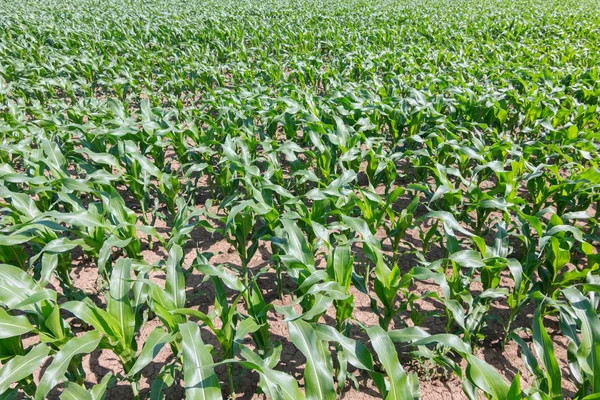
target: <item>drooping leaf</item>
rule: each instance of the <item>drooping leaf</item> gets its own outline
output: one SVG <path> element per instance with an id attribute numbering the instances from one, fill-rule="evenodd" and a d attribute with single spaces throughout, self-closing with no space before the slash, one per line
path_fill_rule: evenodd
<path id="1" fill-rule="evenodd" d="M 75 337 L 68 341 L 54 357 L 52 362 L 45 371 L 36 390 L 35 399 L 40 400 L 44 399 L 47 395 L 63 378 L 72 359 L 76 356 L 90 353 L 96 349 L 102 338 L 101 334 L 97 331 L 91 331 L 80 337 Z"/>

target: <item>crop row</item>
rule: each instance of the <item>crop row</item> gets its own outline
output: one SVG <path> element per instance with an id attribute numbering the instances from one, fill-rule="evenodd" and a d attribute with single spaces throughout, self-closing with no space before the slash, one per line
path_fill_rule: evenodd
<path id="1" fill-rule="evenodd" d="M 175 396 L 180 385 L 191 400 L 237 395 L 240 370 L 258 377 L 258 389 L 271 399 L 335 399 L 353 388 L 373 388 L 384 399 L 419 398 L 419 378 L 404 358 L 435 366 L 459 378 L 467 398 L 520 399 L 594 399 L 600 392 L 599 248 L 600 30 L 593 2 L 354 1 L 212 1 L 201 4 L 173 0 L 138 2 L 56 0 L 42 3 L 3 1 L 0 10 L 0 321 L 0 394 L 3 398 L 60 396 L 65 399 L 100 399 L 125 384 L 134 398 Z M 525 372 L 508 383 L 495 367 L 482 359 L 491 344 L 519 346 Z M 80 360 L 99 350 L 115 355 L 119 371 L 93 383 Z M 286 371 L 281 352 L 288 340 L 303 357 L 300 373 Z M 205 240 L 228 243 L 231 253 L 211 254 Z M 169 354 L 149 380 L 145 374 L 160 352 Z M 566 342 L 567 363 L 556 355 L 556 335 Z M 82 286 L 81 270 L 93 276 L 93 288 Z M 286 325 L 286 337 L 274 334 L 275 324 Z M 440 331 L 430 328 L 432 318 L 443 321 Z"/>

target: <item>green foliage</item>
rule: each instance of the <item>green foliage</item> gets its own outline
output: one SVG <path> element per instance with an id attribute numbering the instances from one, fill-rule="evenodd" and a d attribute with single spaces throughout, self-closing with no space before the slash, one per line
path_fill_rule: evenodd
<path id="1" fill-rule="evenodd" d="M 575 385 L 575 399 L 595 399 L 600 392 L 600 254 L 600 71 L 600 18 L 595 1 L 297 0 L 120 1 L 114 0 L 3 0 L 0 9 L 0 387 L 1 398 L 44 398 L 57 392 L 62 399 L 110 399 L 112 385 L 130 385 L 133 398 L 165 399 L 169 387 L 181 385 L 189 398 L 234 398 L 247 374 L 257 374 L 258 389 L 271 399 L 335 399 L 351 387 L 373 386 L 385 400 L 419 398 L 419 380 L 409 368 L 410 360 L 424 360 L 458 376 L 469 399 L 558 399 L 567 395 L 562 386 Z M 480 355 L 496 340 L 500 346 L 519 346 L 525 370 L 510 383 Z M 120 371 L 92 386 L 82 365 L 91 352 L 111 352 L 120 362 Z M 306 358 L 305 364 L 283 362 L 281 353 L 287 345 Z M 145 374 L 162 351 L 171 355 L 154 374 Z M 555 349 L 558 334 L 567 342 L 567 361 Z M 443 333 L 430 334 L 432 318 L 440 319 Z M 95 284 L 82 285 L 81 274 L 97 277 Z M 274 323 L 288 327 L 288 334 L 274 332 Z M 299 375 L 283 369 L 294 364 Z"/>

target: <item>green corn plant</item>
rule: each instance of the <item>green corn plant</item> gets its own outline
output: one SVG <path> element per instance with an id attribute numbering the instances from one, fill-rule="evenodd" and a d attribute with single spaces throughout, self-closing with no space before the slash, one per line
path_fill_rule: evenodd
<path id="1" fill-rule="evenodd" d="M 262 235 L 258 234 L 260 226 L 257 223 L 257 217 L 252 208 L 256 204 L 250 201 L 246 201 L 239 204 L 230 210 L 225 221 L 225 226 L 223 232 L 227 239 L 235 249 L 241 261 L 240 274 L 248 287 L 249 277 L 248 264 L 256 252 L 258 245 L 258 240 Z"/>
<path id="2" fill-rule="evenodd" d="M 217 338 L 221 347 L 223 360 L 233 359 L 238 352 L 239 340 L 249 333 L 255 332 L 259 327 L 254 320 L 250 318 L 242 320 L 237 309 L 237 306 L 242 294 L 237 295 L 230 305 L 225 290 L 225 286 L 220 278 L 213 276 L 211 279 L 215 290 L 214 315 L 206 315 L 200 311 L 188 308 L 182 308 L 170 311 L 174 314 L 193 316 L 210 328 Z M 235 389 L 233 379 L 233 364 L 229 363 L 227 366 L 227 375 L 230 392 L 235 396 Z M 213 321 L 217 316 L 221 323 L 221 328 L 216 328 Z"/>
<path id="3" fill-rule="evenodd" d="M 102 339 L 101 333 L 95 330 L 85 333 L 83 336 L 71 338 L 56 354 L 53 358 L 52 362 L 43 375 L 36 389 L 34 399 L 44 399 L 55 386 L 62 380 L 66 373 L 68 382 L 74 382 L 80 385 L 83 384 L 85 376 L 81 363 L 81 355 L 90 353 L 98 347 Z"/>
<path id="4" fill-rule="evenodd" d="M 44 344 L 40 344 L 30 349 L 27 353 L 19 354 L 13 354 L 12 358 L 4 363 L 2 369 L 0 369 L 0 394 L 8 397 L 17 395 L 18 388 L 21 388 L 24 393 L 30 396 L 35 395 L 36 389 L 33 379 L 33 373 L 43 364 L 50 352 L 50 348 Z M 3 351 L 7 348 L 9 344 L 5 337 L 1 339 Z M 17 383 L 18 387 L 11 388 L 12 383 Z"/>
<path id="5" fill-rule="evenodd" d="M 547 184 L 549 180 L 547 176 L 544 175 L 544 167 L 548 167 L 543 164 L 535 166 L 528 164 L 524 164 L 528 171 L 522 178 L 526 183 L 528 189 L 532 197 L 532 204 L 526 208 L 525 212 L 534 215 L 538 213 L 552 196 L 560 190 L 560 186 L 556 184 L 552 185 Z"/>
<path id="6" fill-rule="evenodd" d="M 560 327 L 562 332 L 569 340 L 568 350 L 569 366 L 577 381 L 578 392 L 575 394 L 575 398 L 592 398 L 598 394 L 600 390 L 597 368 L 600 358 L 598 342 L 600 324 L 593 301 L 596 297 L 597 286 L 591 283 L 586 297 L 577 287 L 568 287 L 561 290 L 562 294 L 566 300 L 566 304 L 558 304 Z"/>
<path id="7" fill-rule="evenodd" d="M 492 301 L 507 296 L 509 291 L 498 287 L 500 271 L 504 269 L 507 262 L 506 259 L 494 257 L 482 258 L 481 254 L 472 250 L 461 250 L 450 254 L 447 259 L 441 259 L 434 262 L 420 261 L 425 267 L 415 267 L 410 275 L 418 279 L 432 279 L 442 288 L 442 296 L 438 296 L 445 304 L 446 310 L 446 331 L 450 331 L 454 322 L 459 325 L 464 334 L 464 338 L 467 343 L 474 344 L 483 338 L 481 331 Z M 479 271 L 483 285 L 483 291 L 477 295 L 473 295 L 470 290 L 470 286 L 474 279 L 475 271 Z M 494 249 L 490 249 L 493 255 Z"/>
<path id="8" fill-rule="evenodd" d="M 278 257 L 286 268 L 289 276 L 298 281 L 305 278 L 315 272 L 315 261 L 313 253 L 303 233 L 296 222 L 287 218 L 282 218 L 281 222 L 283 227 L 281 232 L 285 237 L 279 239 L 274 237 L 274 244 L 279 247 L 282 253 Z"/>
<path id="9" fill-rule="evenodd" d="M 247 289 L 250 295 L 245 298 L 248 306 L 248 314 L 253 320 L 257 328 L 252 332 L 252 336 L 259 352 L 263 354 L 268 354 L 271 352 L 273 345 L 271 341 L 271 335 L 269 328 L 267 314 L 268 310 L 272 307 L 265 300 L 261 290 L 255 279 L 252 282 L 251 287 Z"/>
<path id="10" fill-rule="evenodd" d="M 382 142 L 377 148 L 368 153 L 365 158 L 367 163 L 366 172 L 372 187 L 377 187 L 380 183 L 385 186 L 385 194 L 387 197 L 389 189 L 396 179 L 397 173 L 397 169 L 393 159 L 387 155 L 383 147 L 384 143 Z"/>
<path id="11" fill-rule="evenodd" d="M 131 381 L 134 395 L 139 396 L 139 382 L 141 369 L 150 362 L 153 357 L 148 358 L 148 354 L 150 354 L 172 339 L 159 328 L 151 336 L 142 350 L 142 356 L 137 354 L 137 344 L 135 337 L 144 322 L 140 314 L 141 309 L 145 304 L 144 293 L 136 290 L 132 292 L 130 273 L 133 262 L 129 259 L 120 259 L 114 266 L 111 277 L 106 311 L 99 307 L 89 300 L 68 302 L 62 305 L 63 309 L 67 310 L 102 334 L 105 339 L 100 343 L 101 347 L 111 350 L 119 357 L 125 373 Z M 153 343 L 158 335 L 156 346 L 148 347 L 149 343 Z"/>
<path id="12" fill-rule="evenodd" d="M 540 277 L 539 285 L 542 292 L 553 298 L 560 288 L 568 286 L 573 282 L 585 278 L 589 271 L 586 269 L 570 271 L 565 270 L 565 266 L 570 262 L 578 242 L 584 243 L 582 233 L 576 226 L 565 224 L 556 214 L 552 214 L 550 221 L 543 235 L 539 241 L 540 251 L 545 254 L 544 261 L 538 270 Z"/>
<path id="13" fill-rule="evenodd" d="M 444 350 L 454 352 L 467 362 L 467 366 L 464 372 L 461 368 L 452 358 L 442 355 L 435 356 L 434 361 L 450 368 L 461 380 L 464 393 L 470 399 L 480 398 L 480 392 L 487 399 L 508 399 L 512 400 L 521 399 L 523 394 L 520 385 L 520 378 L 518 374 L 509 386 L 498 372 L 490 365 L 472 353 L 470 346 L 453 334 L 438 334 L 432 335 L 417 327 L 398 330 L 393 330 L 388 333 L 390 340 L 396 343 L 409 343 L 412 347 L 421 348 L 420 353 L 431 354 L 426 347 L 432 345 L 440 347 Z"/>
<path id="14" fill-rule="evenodd" d="M 146 219 L 146 213 L 150 205 L 149 200 L 150 189 L 152 185 L 151 178 L 159 179 L 161 174 L 159 169 L 144 156 L 140 151 L 138 147 L 132 140 L 127 141 L 119 142 L 118 151 L 117 155 L 123 158 L 123 162 L 125 171 L 123 175 L 123 179 L 130 189 L 132 194 L 139 202 L 142 213 L 142 218 Z M 168 203 L 169 207 L 173 204 Z"/>
<path id="15" fill-rule="evenodd" d="M 384 398 L 389 399 L 403 398 L 410 399 L 420 398 L 419 384 L 415 374 L 406 374 L 399 362 L 397 354 L 394 348 L 393 343 L 386 331 L 381 326 L 372 326 L 366 329 L 374 349 L 386 373 L 389 380 L 389 389 L 386 388 Z"/>
<path id="16" fill-rule="evenodd" d="M 373 311 L 379 315 L 379 323 L 383 329 L 387 329 L 394 318 L 398 313 L 406 309 L 408 303 L 403 299 L 400 306 L 396 308 L 396 302 L 399 293 L 407 295 L 406 290 L 410 284 L 412 278 L 409 274 L 401 275 L 398 265 L 394 265 L 391 269 L 386 265 L 379 240 L 374 237 L 363 220 L 351 217 L 343 216 L 344 223 L 350 230 L 360 234 L 363 239 L 363 243 L 365 254 L 370 261 L 374 266 L 375 279 L 374 280 L 374 290 L 377 297 L 383 306 L 383 312 L 380 313 L 375 299 L 371 299 L 371 307 Z"/>
<path id="17" fill-rule="evenodd" d="M 265 359 L 254 353 L 246 347 L 241 348 L 241 356 L 245 359 L 239 363 L 245 368 L 258 373 L 260 377 L 259 386 L 263 393 L 267 395 L 270 399 L 284 399 L 288 400 L 297 399 L 301 400 L 307 398 L 299 389 L 297 381 L 291 376 L 281 371 L 273 369 L 279 360 L 281 349 L 279 345 L 278 350 Z"/>
<path id="18" fill-rule="evenodd" d="M 361 212 L 361 218 L 366 221 L 374 235 L 385 221 L 385 217 L 392 219 L 393 212 L 390 209 L 391 205 L 405 192 L 405 188 L 398 187 L 388 194 L 385 201 L 378 195 L 372 191 L 360 190 L 361 197 L 355 200 L 357 205 Z"/>
<path id="19" fill-rule="evenodd" d="M 112 373 L 109 373 L 104 376 L 100 382 L 92 387 L 91 390 L 86 389 L 85 387 L 69 381 L 65 383 L 65 387 L 60 397 L 69 400 L 83 399 L 88 400 L 101 400 L 106 398 L 107 390 L 114 385 L 116 380 Z"/>
<path id="20" fill-rule="evenodd" d="M 102 189 L 98 194 L 102 201 L 103 207 L 107 212 L 107 218 L 116 228 L 113 232 L 120 240 L 131 240 L 123 247 L 130 258 L 139 258 L 141 247 L 140 241 L 137 237 L 136 227 L 137 221 L 137 217 L 133 211 L 125 205 L 125 202 L 115 189 L 111 187 L 107 187 Z"/>
<path id="21" fill-rule="evenodd" d="M 280 234 L 280 218 L 283 205 L 295 202 L 296 198 L 282 186 L 272 184 L 270 181 L 266 181 L 262 184 L 262 190 L 254 189 L 253 193 L 256 203 L 256 208 L 262 208 L 260 212 L 262 221 L 264 221 L 263 238 L 270 241 L 271 252 L 275 263 L 274 267 L 277 280 L 277 289 L 280 299 L 283 295 L 282 280 L 282 267 L 279 261 L 279 248 L 276 244 L 277 239 L 272 239 Z M 313 225 L 311 219 L 309 223 Z"/>
<path id="22" fill-rule="evenodd" d="M 264 355 L 270 352 L 272 346 L 267 318 L 267 312 L 272 306 L 266 303 L 256 282 L 256 276 L 251 282 L 251 286 L 247 288 L 239 277 L 227 271 L 221 266 L 211 266 L 205 256 L 199 254 L 194 264 L 194 268 L 212 280 L 215 285 L 216 295 L 220 302 L 220 311 L 216 311 L 223 322 L 230 321 L 227 325 L 223 325 L 216 334 L 216 328 L 212 329 L 219 340 L 223 340 L 223 348 L 232 356 L 236 354 L 237 342 L 231 342 L 238 339 L 235 335 L 237 321 L 242 325 L 249 328 L 240 328 L 240 332 L 250 333 L 259 352 Z M 237 308 L 227 304 L 223 284 L 229 289 L 239 293 L 235 301 L 239 301 L 239 295 L 243 297 L 247 305 L 247 312 L 251 320 L 243 320 L 237 313 Z M 192 312 L 194 316 L 199 317 L 197 312 L 186 309 L 185 313 Z M 215 324 L 208 325 L 208 321 L 201 320 L 209 326 Z"/>
<path id="23" fill-rule="evenodd" d="M 183 197 L 179 197 L 175 200 L 177 213 L 173 216 L 172 228 L 170 236 L 166 246 L 169 249 L 176 245 L 182 247 L 190 240 L 190 235 L 195 228 L 200 227 L 205 231 L 209 233 L 215 232 L 217 230 L 206 220 L 214 216 L 202 209 L 198 210 L 190 206 Z M 205 205 L 208 209 L 213 203 L 209 201 Z M 205 219 L 201 219 L 201 216 L 206 216 L 209 218 Z"/>
<path id="24" fill-rule="evenodd" d="M 0 277 L 0 286 L 2 290 L 0 297 L 0 304 L 8 309 L 22 312 L 31 317 L 32 325 L 24 319 L 20 318 L 27 328 L 31 326 L 35 328 L 36 332 L 42 341 L 51 345 L 56 349 L 60 349 L 62 345 L 72 337 L 71 329 L 61 316 L 57 292 L 44 288 L 30 277 L 25 271 L 10 265 L 2 265 L 2 273 Z M 11 351 L 6 355 L 22 355 L 23 351 L 20 341 L 11 340 L 7 344 L 6 350 Z"/>
<path id="25" fill-rule="evenodd" d="M 337 353 L 336 362 L 337 373 L 335 375 L 337 382 L 337 389 L 338 393 L 344 388 L 343 383 L 348 379 L 352 380 L 355 386 L 358 384 L 353 375 L 349 374 L 348 364 L 367 372 L 383 397 L 387 392 L 387 386 L 383 374 L 377 370 L 373 358 L 367 347 L 360 342 L 350 338 L 332 327 L 322 324 L 313 324 L 313 328 L 317 334 L 319 340 L 335 343 Z"/>
<path id="26" fill-rule="evenodd" d="M 509 294 L 507 298 L 507 303 L 510 309 L 510 314 L 507 322 L 505 326 L 505 332 L 504 343 L 508 340 L 512 324 L 524 306 L 528 304 L 530 300 L 530 296 L 535 280 L 535 274 L 541 262 L 538 256 L 537 249 L 537 241 L 534 235 L 542 235 L 542 227 L 540 222 L 537 218 L 528 216 L 521 213 L 519 219 L 516 229 L 515 237 L 521 242 L 521 250 L 514 259 L 509 259 L 507 264 L 514 281 L 514 286 Z"/>
<path id="27" fill-rule="evenodd" d="M 544 398 L 554 399 L 563 398 L 561 372 L 554 351 L 554 345 L 544 326 L 542 317 L 545 307 L 543 300 L 537 307 L 534 316 L 532 329 L 535 352 L 539 358 L 539 362 L 525 342 L 515 333 L 512 334 L 512 339 L 519 344 L 522 351 L 522 358 L 524 363 L 529 371 L 535 378 L 535 382 L 533 387 L 529 389 L 528 395 L 538 394 Z"/>
<path id="28" fill-rule="evenodd" d="M 0 304 L 11 310 L 23 313 L 23 315 L 13 315 L 0 307 L 0 323 L 2 330 L 0 337 L 0 356 L 5 364 L 0 371 L 0 393 L 17 392 L 10 389 L 11 384 L 18 382 L 18 386 L 29 396 L 33 396 L 38 389 L 34 383 L 32 374 L 38 369 L 52 350 L 56 351 L 66 346 L 72 336 L 69 327 L 61 317 L 57 302 L 57 293 L 48 289 L 43 289 L 23 271 L 7 265 L 2 265 L 3 274 L 0 278 L 0 285 L 4 291 L 0 299 Z M 22 340 L 22 334 L 35 333 L 44 343 L 38 345 L 29 349 L 24 348 Z M 66 368 L 74 379 L 82 380 L 83 376 L 76 363 L 67 363 Z"/>
<path id="29" fill-rule="evenodd" d="M 297 287 L 293 293 L 296 298 L 293 303 L 301 305 L 302 311 L 300 315 L 295 312 L 292 307 L 275 307 L 282 312 L 295 318 L 302 318 L 316 323 L 332 302 L 336 302 L 336 308 L 341 312 L 338 316 L 340 327 L 350 315 L 352 307 L 352 298 L 348 290 L 353 267 L 350 257 L 350 248 L 345 244 L 345 256 L 340 252 L 338 257 L 343 257 L 339 261 L 337 266 L 332 265 L 323 270 L 316 270 L 314 256 L 302 232 L 294 221 L 282 218 L 282 223 L 287 234 L 287 240 L 278 243 L 282 251 L 280 258 L 288 270 L 288 275 L 295 280 Z"/>
<path id="30" fill-rule="evenodd" d="M 333 304 L 336 310 L 336 328 L 340 331 L 345 331 L 345 324 L 348 319 L 352 317 L 354 305 L 353 300 L 353 296 L 348 294 L 352 280 L 352 275 L 354 271 L 354 259 L 351 254 L 351 250 L 349 244 L 339 244 L 332 250 L 332 254 L 328 257 L 327 262 L 326 269 L 330 279 L 334 281 L 343 289 L 343 293 L 350 296 L 342 300 L 334 300 Z"/>
<path id="31" fill-rule="evenodd" d="M 465 201 L 462 191 L 454 183 L 451 178 L 453 175 L 463 180 L 463 177 L 457 169 L 453 168 L 449 168 L 436 162 L 435 167 L 428 167 L 433 171 L 433 175 L 436 180 L 435 185 L 435 190 L 432 190 L 432 195 L 429 199 L 429 204 L 438 203 L 441 210 L 445 212 L 458 213 L 463 206 Z"/>
<path id="32" fill-rule="evenodd" d="M 384 225 L 388 237 L 391 243 L 393 252 L 396 258 L 399 256 L 399 248 L 401 241 L 405 237 L 407 230 L 413 226 L 414 215 L 419 205 L 419 197 L 415 196 L 408 206 L 400 211 L 400 213 L 395 212 L 391 213 L 389 228 L 388 225 Z M 422 251 L 425 255 L 428 248 L 428 244 L 432 242 L 427 236 L 422 241 Z M 436 227 L 432 227 L 430 230 L 431 234 L 435 233 Z"/>

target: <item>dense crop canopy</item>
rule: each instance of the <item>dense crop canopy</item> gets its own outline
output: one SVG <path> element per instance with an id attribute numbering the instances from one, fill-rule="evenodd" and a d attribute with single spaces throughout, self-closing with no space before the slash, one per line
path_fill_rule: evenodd
<path id="1" fill-rule="evenodd" d="M 269 399 L 430 398 L 442 389 L 474 399 L 595 399 L 600 397 L 600 229 L 600 15 L 597 1 L 353 0 L 149 0 L 0 0 L 0 397 L 41 399 L 164 398 L 216 399 L 263 393 Z"/>

